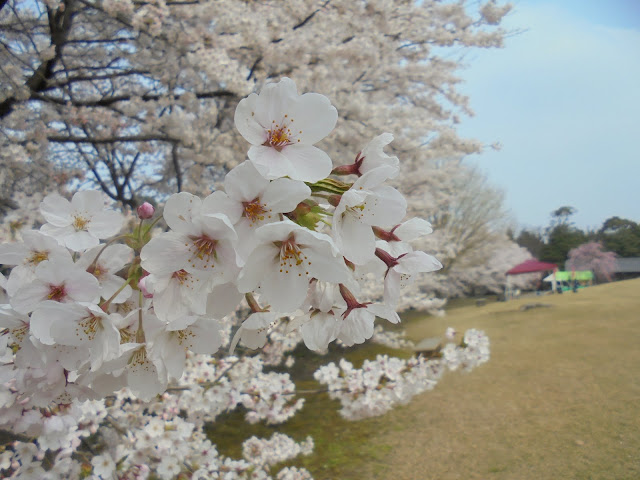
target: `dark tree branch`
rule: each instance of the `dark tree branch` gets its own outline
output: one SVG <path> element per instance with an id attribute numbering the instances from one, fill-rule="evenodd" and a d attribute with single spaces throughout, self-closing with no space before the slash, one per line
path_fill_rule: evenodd
<path id="1" fill-rule="evenodd" d="M 246 80 L 250 80 L 253 75 L 255 70 L 260 62 L 263 58 L 263 57 L 261 54 L 254 62 L 250 69 L 250 71 L 246 79 Z"/>
<path id="2" fill-rule="evenodd" d="M 63 98 L 57 98 L 44 95 L 35 92 L 32 97 L 39 100 L 60 105 L 65 105 L 70 104 L 77 107 L 107 107 L 119 102 L 128 101 L 137 96 L 131 94 L 125 95 L 115 95 L 96 100 L 70 100 Z M 227 90 L 219 90 L 219 91 L 195 93 L 195 96 L 200 99 L 226 97 L 233 98 L 237 97 L 235 93 Z M 164 96 L 160 94 L 145 94 L 138 97 L 144 101 L 153 101 L 158 100 Z"/>
<path id="3" fill-rule="evenodd" d="M 70 30 L 72 22 L 75 0 L 68 0 L 63 4 L 65 8 L 54 11 L 47 9 L 51 41 L 51 44 L 55 46 L 55 53 L 54 57 L 40 64 L 29 79 L 26 82 L 26 86 L 33 92 L 39 92 L 45 89 L 47 85 L 47 81 L 53 77 L 54 71 L 53 72 L 54 65 L 61 57 L 63 48 Z M 0 103 L 0 119 L 11 113 L 17 101 L 15 97 L 9 97 Z"/>
<path id="4" fill-rule="evenodd" d="M 94 145 L 118 143 L 129 143 L 153 141 L 159 141 L 171 143 L 176 143 L 179 141 L 169 137 L 156 134 L 147 134 L 145 135 L 115 136 L 111 137 L 97 138 L 69 135 L 55 135 L 47 137 L 49 142 L 60 143 L 65 143 L 90 144 Z"/>
<path id="5" fill-rule="evenodd" d="M 176 178 L 177 184 L 177 191 L 181 193 L 182 183 L 182 174 L 179 162 L 177 149 L 177 145 L 175 142 L 172 147 L 172 160 L 175 171 Z"/>

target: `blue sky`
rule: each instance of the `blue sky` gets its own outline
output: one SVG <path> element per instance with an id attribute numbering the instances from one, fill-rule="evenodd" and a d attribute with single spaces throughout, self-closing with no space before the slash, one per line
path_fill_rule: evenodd
<path id="1" fill-rule="evenodd" d="M 460 134 L 490 143 L 497 141 L 503 145 L 500 151 L 487 151 L 468 160 L 485 172 L 493 184 L 505 191 L 506 203 L 519 227 L 542 227 L 548 224 L 551 211 L 565 204 L 578 209 L 573 221 L 581 228 L 598 228 L 606 218 L 616 215 L 640 222 L 640 0 L 516 0 L 514 9 L 505 20 L 504 28 L 524 31 L 507 39 L 503 50 L 478 50 L 466 55 L 464 60 L 468 67 L 460 73 L 465 82 L 460 89 L 471 97 L 471 104 L 476 116 L 461 123 Z"/>

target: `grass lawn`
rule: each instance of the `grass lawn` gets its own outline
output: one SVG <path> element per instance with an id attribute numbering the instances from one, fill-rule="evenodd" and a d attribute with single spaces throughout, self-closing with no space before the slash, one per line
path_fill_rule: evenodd
<path id="1" fill-rule="evenodd" d="M 449 325 L 461 332 L 471 327 L 485 330 L 492 343 L 491 361 L 470 373 L 447 373 L 435 389 L 380 418 L 348 423 L 337 415 L 338 404 L 321 395 L 310 396 L 303 411 L 287 424 L 271 427 L 257 426 L 251 431 L 243 421 L 216 422 L 210 436 L 223 452 L 239 456 L 238 443 L 252 434 L 268 436 L 274 431 L 282 431 L 299 440 L 310 434 L 317 443 L 314 454 L 295 464 L 308 468 L 317 480 L 395 479 L 399 480 L 496 479 L 522 480 L 533 479 L 640 479 L 640 280 L 632 280 L 583 289 L 579 293 L 525 298 L 504 303 L 490 303 L 482 307 L 471 306 L 452 309 L 445 318 L 407 316 L 407 334 L 414 341 L 441 335 Z M 308 352 L 298 359 L 299 370 L 296 375 L 299 388 L 315 388 L 310 377 L 316 365 L 329 361 Z M 346 354 L 355 363 L 385 350 L 369 343 Z M 529 303 L 544 303 L 552 306 L 521 311 L 520 306 Z"/>
<path id="2" fill-rule="evenodd" d="M 384 417 L 392 428 L 371 441 L 383 451 L 364 466 L 360 475 L 340 478 L 419 479 L 640 479 L 640 280 L 630 280 L 585 289 L 576 294 L 533 297 L 479 307 L 453 309 L 445 318 L 431 318 L 411 322 L 407 327 L 409 337 L 415 340 L 437 335 L 450 324 L 460 331 L 474 327 L 485 329 L 492 343 L 491 361 L 468 374 L 448 374 L 433 391 L 416 398 L 411 404 Z M 552 308 L 519 309 L 524 303 L 548 303 Z"/>

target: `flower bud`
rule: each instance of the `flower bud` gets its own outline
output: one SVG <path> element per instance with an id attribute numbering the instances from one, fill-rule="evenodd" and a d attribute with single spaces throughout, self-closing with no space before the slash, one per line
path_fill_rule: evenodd
<path id="1" fill-rule="evenodd" d="M 155 210 L 155 209 L 149 202 L 145 202 L 137 208 L 137 213 L 140 219 L 149 219 L 153 217 Z"/>
<path id="2" fill-rule="evenodd" d="M 146 274 L 138 281 L 138 285 L 137 283 L 139 289 L 142 293 L 144 298 L 153 298 L 153 294 L 148 291 L 146 287 L 146 281 L 148 274 Z"/>

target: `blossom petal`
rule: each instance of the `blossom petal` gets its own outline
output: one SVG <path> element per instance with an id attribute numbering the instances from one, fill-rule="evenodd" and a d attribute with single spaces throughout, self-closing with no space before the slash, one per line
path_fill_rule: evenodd
<path id="1" fill-rule="evenodd" d="M 72 197 L 71 204 L 75 211 L 91 213 L 102 211 L 105 206 L 105 198 L 101 192 L 96 190 L 88 190 L 86 191 L 80 191 L 75 193 Z"/>
<path id="2" fill-rule="evenodd" d="M 289 159 L 275 149 L 271 147 L 261 145 L 251 147 L 248 152 L 248 157 L 261 175 L 268 179 L 273 179 L 288 176 L 293 172 L 294 168 Z"/>
<path id="3" fill-rule="evenodd" d="M 309 197 L 311 193 L 311 189 L 303 182 L 294 180 L 287 178 L 281 178 L 273 181 L 267 186 L 262 197 L 262 202 L 276 213 L 285 213 L 293 211 L 297 206 L 301 202 Z"/>
<path id="4" fill-rule="evenodd" d="M 186 192 L 180 192 L 169 197 L 165 205 L 163 213 L 164 218 L 168 226 L 173 230 L 180 233 L 191 234 L 193 230 L 193 221 L 199 214 L 202 201 L 196 196 Z"/>
<path id="5" fill-rule="evenodd" d="M 299 98 L 296 85 L 291 79 L 284 77 L 277 83 L 266 84 L 262 89 L 256 101 L 255 118 L 264 128 L 269 129 L 274 124 L 282 125 L 286 114 L 292 115 L 292 107 Z"/>
<path id="6" fill-rule="evenodd" d="M 273 309 L 282 312 L 292 312 L 302 304 L 306 298 L 308 287 L 308 281 L 302 264 L 299 266 L 294 263 L 292 265 L 271 271 L 267 278 L 264 279 L 261 284 L 261 291 Z"/>
<path id="7" fill-rule="evenodd" d="M 331 159 L 325 152 L 313 146 L 302 144 L 294 144 L 283 148 L 282 153 L 288 160 L 291 163 L 293 171 L 286 175 L 293 179 L 309 182 L 315 182 L 325 178 L 330 174 L 333 166 Z"/>
<path id="8" fill-rule="evenodd" d="M 113 236 L 119 233 L 124 223 L 124 216 L 118 212 L 111 210 L 106 210 L 95 213 L 92 217 L 87 229 L 90 234 L 100 239 L 105 239 Z"/>
<path id="9" fill-rule="evenodd" d="M 273 246 L 266 245 L 262 245 L 255 248 L 249 257 L 240 274 L 237 281 L 238 290 L 243 293 L 249 292 L 255 289 L 258 285 L 265 277 L 267 273 L 270 269 L 275 268 L 275 262 L 278 252 Z"/>
<path id="10" fill-rule="evenodd" d="M 269 181 L 262 176 L 251 161 L 245 161 L 227 173 L 224 181 L 225 191 L 229 197 L 238 202 L 249 202 L 260 196 L 269 185 Z"/>
<path id="11" fill-rule="evenodd" d="M 71 216 L 73 211 L 73 207 L 69 201 L 57 193 L 54 193 L 46 196 L 40 204 L 40 211 L 47 222 L 56 227 L 63 227 L 71 224 L 73 220 Z"/>
<path id="12" fill-rule="evenodd" d="M 140 255 L 142 267 L 149 272 L 159 275 L 169 275 L 184 268 L 190 255 L 187 247 L 185 247 L 185 237 L 175 232 L 168 232 L 151 239 L 143 248 Z"/>
<path id="13" fill-rule="evenodd" d="M 260 145 L 266 141 L 267 135 L 265 128 L 259 124 L 255 116 L 258 94 L 252 93 L 247 98 L 243 99 L 239 102 L 234 115 L 234 122 L 236 127 L 239 132 L 247 141 L 253 145 Z"/>
<path id="14" fill-rule="evenodd" d="M 365 225 L 347 213 L 343 218 L 340 238 L 342 242 L 338 245 L 342 254 L 349 260 L 357 265 L 361 265 L 366 263 L 373 258 L 375 251 L 375 237 L 370 226 Z"/>
<path id="15" fill-rule="evenodd" d="M 405 255 L 400 259 L 398 264 L 393 268 L 400 273 L 409 275 L 421 272 L 430 272 L 438 270 L 442 268 L 442 264 L 436 258 L 421 251 L 415 251 Z"/>
<path id="16" fill-rule="evenodd" d="M 338 112 L 326 96 L 316 93 L 306 93 L 297 99 L 289 115 L 293 120 L 293 124 L 289 127 L 296 132 L 296 137 L 300 139 L 303 144 L 312 145 L 326 137 L 335 127 L 338 117 Z"/>

